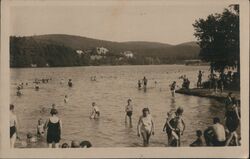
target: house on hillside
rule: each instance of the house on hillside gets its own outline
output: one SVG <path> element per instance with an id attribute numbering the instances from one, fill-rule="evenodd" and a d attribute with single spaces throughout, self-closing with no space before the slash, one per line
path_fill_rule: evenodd
<path id="1" fill-rule="evenodd" d="M 123 55 L 127 58 L 133 58 L 134 56 L 133 52 L 131 51 L 125 51 L 121 53 Z"/>
<path id="2" fill-rule="evenodd" d="M 76 53 L 80 55 L 85 53 L 83 52 L 85 51 L 80 50 L 76 50 Z"/>
<path id="3" fill-rule="evenodd" d="M 96 50 L 97 54 L 100 55 L 105 55 L 110 51 L 106 48 L 102 47 L 97 47 Z"/>
<path id="4" fill-rule="evenodd" d="M 31 64 L 32 69 L 33 68 L 37 67 L 37 64 Z"/>

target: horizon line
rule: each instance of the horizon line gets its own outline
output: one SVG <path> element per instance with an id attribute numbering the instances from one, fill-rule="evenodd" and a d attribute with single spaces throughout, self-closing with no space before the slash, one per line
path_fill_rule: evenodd
<path id="1" fill-rule="evenodd" d="M 154 43 L 163 44 L 175 46 L 187 43 L 193 42 L 197 44 L 198 41 L 192 41 L 194 40 L 182 42 L 175 44 L 162 42 L 156 41 L 145 41 L 141 40 L 135 41 L 136 40 L 126 41 L 115 41 L 109 40 L 97 39 L 85 36 L 79 35 L 70 34 L 56 33 L 52 33 L 50 34 L 41 34 L 25 35 L 10 35 L 10 37 L 14 37 L 12 36 L 19 37 L 30 37 L 39 36 L 54 35 L 59 35 L 74 36 L 78 37 L 91 39 L 96 40 L 104 41 L 109 42 L 123 43 L 134 42 L 143 42 Z"/>

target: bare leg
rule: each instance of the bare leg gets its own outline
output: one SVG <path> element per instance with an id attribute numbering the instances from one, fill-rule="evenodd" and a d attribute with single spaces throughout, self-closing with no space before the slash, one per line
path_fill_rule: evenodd
<path id="1" fill-rule="evenodd" d="M 55 148 L 59 148 L 59 143 L 55 143 Z"/>
<path id="2" fill-rule="evenodd" d="M 234 136 L 234 134 L 232 133 L 230 133 L 230 136 L 227 140 L 225 146 L 229 146 L 229 145 L 231 141 Z"/>
<path id="3" fill-rule="evenodd" d="M 12 137 L 10 139 L 10 147 L 13 148 L 14 148 L 16 140 L 16 133 L 14 133 Z"/>
<path id="4" fill-rule="evenodd" d="M 125 123 L 127 123 L 127 114 L 125 114 Z"/>
<path id="5" fill-rule="evenodd" d="M 151 133 L 147 133 L 147 145 L 149 145 L 149 139 L 151 135 Z"/>
<path id="6" fill-rule="evenodd" d="M 48 144 L 49 148 L 52 148 L 52 143 L 50 143 Z"/>
<path id="7" fill-rule="evenodd" d="M 141 134 L 143 138 L 143 146 L 146 147 L 147 145 L 147 136 L 146 132 L 142 132 Z"/>
<path id="8" fill-rule="evenodd" d="M 236 132 L 234 130 L 233 134 L 234 134 L 236 146 L 239 146 L 238 136 Z"/>

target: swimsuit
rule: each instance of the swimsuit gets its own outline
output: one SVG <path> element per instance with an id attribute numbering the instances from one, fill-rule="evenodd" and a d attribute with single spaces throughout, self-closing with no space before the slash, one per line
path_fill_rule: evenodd
<path id="1" fill-rule="evenodd" d="M 59 143 L 59 142 L 61 138 L 60 122 L 59 122 L 61 120 L 58 120 L 58 122 L 56 123 L 52 123 L 50 120 L 50 118 L 48 123 L 47 138 L 47 142 L 50 143 L 54 143 L 52 142 L 58 143 Z"/>
<path id="2" fill-rule="evenodd" d="M 12 138 L 12 137 L 16 132 L 16 127 L 15 126 L 11 126 L 10 129 L 10 138 Z"/>
<path id="3" fill-rule="evenodd" d="M 132 111 L 127 111 L 127 116 L 131 117 L 132 115 Z"/>
<path id="4" fill-rule="evenodd" d="M 148 117 L 141 117 L 142 126 L 141 127 L 141 132 L 144 133 L 142 132 L 151 133 L 152 127 L 152 119 L 151 115 L 146 116 Z"/>

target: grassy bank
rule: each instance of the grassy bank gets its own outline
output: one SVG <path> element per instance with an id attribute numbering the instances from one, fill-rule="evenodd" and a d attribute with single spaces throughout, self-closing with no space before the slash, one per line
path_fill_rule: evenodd
<path id="1" fill-rule="evenodd" d="M 232 92 L 233 93 L 233 97 L 234 97 L 238 100 L 240 100 L 240 91 L 230 91 L 226 90 L 223 92 L 222 93 L 218 91 L 216 94 L 211 88 L 211 90 L 207 89 L 198 88 L 194 88 L 192 89 L 182 89 L 176 90 L 176 94 L 177 93 L 183 94 L 196 96 L 203 97 L 213 98 L 221 101 L 225 100 L 229 92 Z"/>

